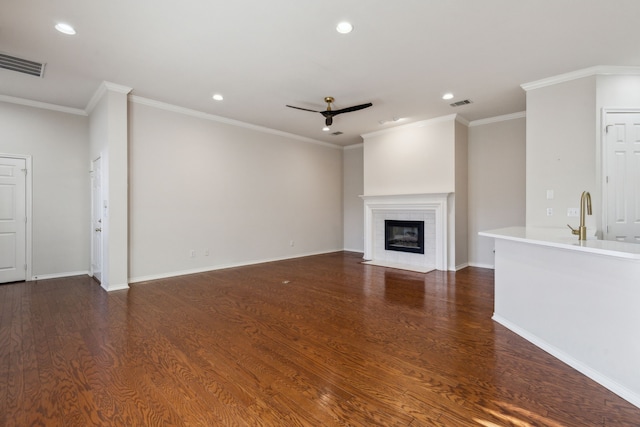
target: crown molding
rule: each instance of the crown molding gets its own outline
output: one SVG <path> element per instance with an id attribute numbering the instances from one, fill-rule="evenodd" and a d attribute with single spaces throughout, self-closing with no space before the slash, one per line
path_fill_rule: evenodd
<path id="1" fill-rule="evenodd" d="M 456 116 L 455 121 L 456 121 L 468 127 L 470 125 L 470 121 L 469 121 L 465 118 L 458 114 L 456 114 Z"/>
<path id="2" fill-rule="evenodd" d="M 526 111 L 522 111 L 520 112 L 514 113 L 482 119 L 472 121 L 469 123 L 469 127 L 479 126 L 494 123 L 505 121 L 513 120 L 515 119 L 526 118 Z"/>
<path id="3" fill-rule="evenodd" d="M 36 101 L 20 98 L 4 95 L 0 95 L 0 102 L 10 103 L 32 107 L 37 108 L 44 109 L 77 115 L 84 116 L 88 115 L 86 111 L 82 109 L 68 107 Z"/>
<path id="4" fill-rule="evenodd" d="M 389 128 L 360 135 L 364 138 L 367 138 L 381 135 L 395 132 L 401 130 L 422 127 L 430 125 L 441 122 L 452 121 L 457 121 L 466 124 L 463 122 L 469 123 L 464 119 L 457 114 L 448 115 L 414 122 L 396 126 Z"/>
<path id="5" fill-rule="evenodd" d="M 521 87 L 526 91 L 537 89 L 553 85 L 586 77 L 589 77 L 597 75 L 640 75 L 640 67 L 630 66 L 595 66 L 546 78 L 528 83 L 522 84 Z"/>
<path id="6" fill-rule="evenodd" d="M 91 113 L 97 104 L 106 92 L 109 91 L 123 94 L 127 94 L 131 92 L 133 88 L 125 86 L 105 81 L 103 81 L 98 88 L 86 106 L 85 111 L 89 114 Z"/>
<path id="7" fill-rule="evenodd" d="M 269 128 L 251 124 L 210 114 L 195 110 L 134 95 L 129 95 L 129 100 L 135 103 L 148 106 L 159 109 L 202 119 L 213 121 L 260 132 L 284 137 L 308 143 L 316 144 L 335 149 L 342 149 L 343 147 L 338 145 L 329 143 Z"/>
<path id="8" fill-rule="evenodd" d="M 355 149 L 362 148 L 364 147 L 364 143 L 357 143 L 359 144 L 355 144 L 346 146 L 343 147 L 343 151 Z"/>

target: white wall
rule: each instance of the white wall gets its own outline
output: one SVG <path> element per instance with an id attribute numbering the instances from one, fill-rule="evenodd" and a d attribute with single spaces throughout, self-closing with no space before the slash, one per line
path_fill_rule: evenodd
<path id="1" fill-rule="evenodd" d="M 456 120 L 455 125 L 455 193 L 454 195 L 455 207 L 454 213 L 455 217 L 455 258 L 455 270 L 468 266 L 468 170 L 468 127 Z"/>
<path id="2" fill-rule="evenodd" d="M 448 117 L 424 122 L 421 126 L 396 127 L 385 132 L 365 135 L 364 154 L 364 195 L 414 194 L 429 193 L 447 193 L 455 191 L 455 159 L 454 118 Z"/>
<path id="3" fill-rule="evenodd" d="M 579 207 L 581 193 L 585 190 L 590 191 L 595 206 L 600 206 L 600 199 L 597 190 L 599 186 L 597 175 L 597 138 L 596 77 L 590 76 L 527 91 L 527 108 L 526 191 L 526 226 L 562 227 L 571 233 L 566 224 L 578 225 L 579 218 L 567 217 L 567 209 Z M 594 217 L 589 219 L 593 224 L 600 223 L 599 210 L 594 210 Z M 555 197 L 551 200 L 547 199 L 547 190 L 553 190 Z M 553 208 L 553 216 L 547 216 L 546 208 Z"/>
<path id="4" fill-rule="evenodd" d="M 346 147 L 343 151 L 343 197 L 344 249 L 357 252 L 364 252 L 364 202 L 359 196 L 363 194 L 364 190 L 364 173 L 363 144 Z"/>
<path id="5" fill-rule="evenodd" d="M 32 155 L 33 203 L 33 242 L 32 275 L 41 278 L 89 273 L 90 208 L 90 184 L 88 156 L 89 150 L 88 118 L 85 116 L 0 102 L 0 153 Z"/>
<path id="6" fill-rule="evenodd" d="M 478 236 L 478 232 L 510 226 L 525 226 L 526 185 L 525 181 L 526 149 L 526 119 L 521 116 L 517 118 L 506 116 L 488 122 L 476 124 L 472 122 L 469 128 L 469 161 L 468 176 L 469 188 L 468 211 L 469 237 L 469 264 L 481 267 L 494 268 L 494 239 Z"/>
<path id="7" fill-rule="evenodd" d="M 535 88 L 527 91 L 527 226 L 542 226 L 565 227 L 567 223 L 577 226 L 580 219 L 566 216 L 567 208 L 578 208 L 582 191 L 587 190 L 592 194 L 593 215 L 586 218 L 589 230 L 602 230 L 602 142 L 601 125 L 603 109 L 640 108 L 640 75 L 616 75 L 616 69 L 605 69 L 588 76 Z M 547 189 L 554 190 L 554 200 L 546 200 Z M 553 208 L 554 216 L 546 216 L 546 207 Z"/>
<path id="8" fill-rule="evenodd" d="M 129 174 L 130 277 L 133 281 L 173 274 L 339 250 L 343 249 L 342 195 L 343 175 L 342 152 L 340 148 L 312 143 L 161 109 L 130 101 Z"/>
<path id="9" fill-rule="evenodd" d="M 127 289 L 128 284 L 128 138 L 127 95 L 131 88 L 104 82 L 97 91 L 90 104 L 95 102 L 95 106 L 90 108 L 90 139 L 91 154 L 86 161 L 91 162 L 100 156 L 102 167 L 102 196 L 104 205 L 102 223 L 102 265 L 101 286 L 107 290 Z"/>
<path id="10" fill-rule="evenodd" d="M 460 124 L 454 114 L 364 135 L 364 195 L 371 196 L 460 192 L 448 198 L 448 220 L 447 269 L 453 270 L 467 266 L 467 156 L 468 132 L 465 125 Z"/>

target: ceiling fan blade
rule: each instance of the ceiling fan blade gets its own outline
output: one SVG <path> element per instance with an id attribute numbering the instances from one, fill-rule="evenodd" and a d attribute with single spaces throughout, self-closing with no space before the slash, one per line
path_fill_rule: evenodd
<path id="1" fill-rule="evenodd" d="M 367 104 L 363 104 L 355 106 L 345 108 L 338 110 L 331 111 L 332 115 L 336 116 L 335 115 L 359 110 L 370 107 L 374 104 L 371 103 L 365 103 Z"/>
<path id="2" fill-rule="evenodd" d="M 286 105 L 287 107 L 301 110 L 306 111 L 320 113 L 322 113 L 322 111 L 313 110 L 299 107 L 294 106 L 290 105 Z"/>

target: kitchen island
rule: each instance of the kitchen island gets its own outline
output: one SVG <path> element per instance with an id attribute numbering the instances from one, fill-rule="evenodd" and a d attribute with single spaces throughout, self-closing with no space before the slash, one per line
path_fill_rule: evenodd
<path id="1" fill-rule="evenodd" d="M 483 232 L 478 235 L 495 239 L 495 298 L 493 319 L 604 386 L 640 408 L 640 244 L 598 240 L 579 241 L 569 230 L 519 227 L 511 227 Z"/>

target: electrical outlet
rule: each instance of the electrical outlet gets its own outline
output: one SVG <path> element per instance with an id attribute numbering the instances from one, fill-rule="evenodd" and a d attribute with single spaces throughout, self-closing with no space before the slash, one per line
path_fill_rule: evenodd
<path id="1" fill-rule="evenodd" d="M 570 217 L 578 217 L 579 215 L 579 208 L 568 208 L 567 212 L 567 216 Z"/>
<path id="2" fill-rule="evenodd" d="M 289 244 L 292 248 L 293 247 L 295 243 L 294 240 L 290 240 Z"/>
<path id="3" fill-rule="evenodd" d="M 546 212 L 547 216 L 552 216 L 553 214 L 553 208 L 550 207 L 546 209 Z"/>
<path id="4" fill-rule="evenodd" d="M 190 252 L 190 256 L 191 258 L 195 258 L 196 254 L 195 250 L 191 250 Z"/>

